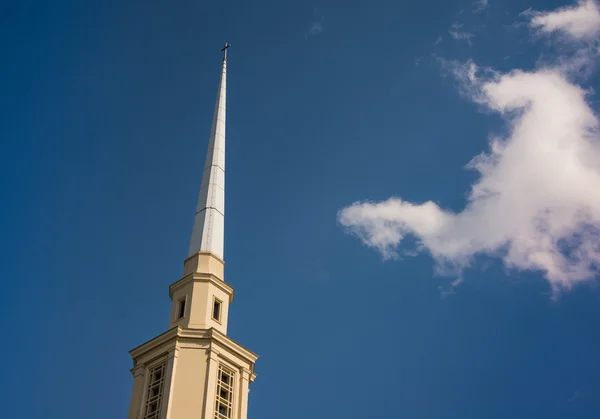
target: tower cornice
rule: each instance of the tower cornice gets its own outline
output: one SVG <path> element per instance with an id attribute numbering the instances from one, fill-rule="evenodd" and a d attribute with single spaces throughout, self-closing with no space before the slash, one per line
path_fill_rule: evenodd
<path id="1" fill-rule="evenodd" d="M 195 272 L 187 275 L 182 278 L 178 281 L 170 285 L 169 290 L 169 294 L 170 298 L 173 298 L 174 293 L 179 289 L 186 286 L 188 283 L 196 281 L 197 282 L 208 282 L 210 283 L 230 296 L 229 303 L 233 302 L 234 296 L 234 289 L 218 277 L 213 274 L 207 273 L 199 273 Z"/>
<path id="2" fill-rule="evenodd" d="M 129 351 L 131 357 L 144 363 L 150 362 L 157 357 L 165 354 L 173 350 L 178 350 L 181 345 L 185 346 L 186 343 L 192 343 L 196 346 L 201 346 L 216 351 L 218 355 L 223 356 L 225 351 L 236 357 L 238 361 L 243 361 L 248 365 L 247 369 L 250 376 L 250 381 L 253 381 L 256 376 L 254 369 L 254 365 L 260 356 L 234 341 L 226 335 L 213 328 L 205 329 L 187 329 L 179 326 L 175 326 L 145 343 Z M 138 367 L 137 362 L 132 369 L 132 374 Z"/>

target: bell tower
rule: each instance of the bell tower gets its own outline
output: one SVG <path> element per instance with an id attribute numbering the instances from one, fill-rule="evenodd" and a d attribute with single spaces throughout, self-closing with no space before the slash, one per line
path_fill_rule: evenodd
<path id="1" fill-rule="evenodd" d="M 249 383 L 255 380 L 254 366 L 258 356 L 227 336 L 228 310 L 234 295 L 234 289 L 224 281 L 223 247 L 224 243 L 225 141 L 226 113 L 226 79 L 227 51 L 230 45 L 226 43 L 223 49 L 222 70 L 202 180 L 188 255 L 184 262 L 183 277 L 169 286 L 169 294 L 172 304 L 168 330 L 160 335 L 130 351 L 133 362 L 132 372 L 134 379 L 128 419 L 247 419 Z"/>

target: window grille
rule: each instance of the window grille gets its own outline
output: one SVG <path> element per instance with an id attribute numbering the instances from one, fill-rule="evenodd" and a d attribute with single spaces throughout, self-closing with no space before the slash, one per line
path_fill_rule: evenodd
<path id="1" fill-rule="evenodd" d="M 234 373 L 233 371 L 221 365 L 219 365 L 217 380 L 215 415 L 215 419 L 232 419 L 233 397 Z"/>
<path id="2" fill-rule="evenodd" d="M 166 366 L 166 362 L 163 363 L 154 367 L 149 370 L 148 386 L 147 390 L 144 414 L 143 419 L 158 419 L 159 417 L 162 403 L 165 373 Z"/>

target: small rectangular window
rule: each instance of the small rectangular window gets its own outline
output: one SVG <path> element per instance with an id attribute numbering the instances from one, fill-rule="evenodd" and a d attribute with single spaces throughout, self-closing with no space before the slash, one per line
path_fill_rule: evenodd
<path id="1" fill-rule="evenodd" d="M 221 310 L 221 306 L 222 302 L 219 300 L 215 298 L 213 304 L 213 309 L 212 318 L 217 321 L 220 322 Z"/>
<path id="2" fill-rule="evenodd" d="M 178 314 L 177 318 L 178 320 L 184 317 L 185 315 L 185 303 L 186 301 L 184 297 L 183 299 L 179 300 L 178 305 Z"/>

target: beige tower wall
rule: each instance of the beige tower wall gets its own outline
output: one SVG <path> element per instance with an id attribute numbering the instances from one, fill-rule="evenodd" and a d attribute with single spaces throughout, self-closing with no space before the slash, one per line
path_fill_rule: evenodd
<path id="1" fill-rule="evenodd" d="M 164 419 L 168 416 L 169 404 L 171 389 L 171 382 L 177 362 L 177 337 L 178 329 L 174 328 L 158 336 L 130 352 L 134 362 L 134 366 L 131 371 L 134 376 L 134 381 L 128 416 L 128 419 L 138 419 L 142 418 L 143 413 L 146 401 L 149 378 L 149 372 L 152 367 L 162 362 L 166 363 L 165 377 L 163 387 L 161 413 L 160 419 Z"/>
<path id="2" fill-rule="evenodd" d="M 178 326 L 195 329 L 205 329 L 214 328 L 223 334 L 227 333 L 229 303 L 233 301 L 234 289 L 223 281 L 224 262 L 210 254 L 199 253 L 187 259 L 184 265 L 184 277 L 170 286 L 170 295 L 172 302 L 170 327 Z M 217 320 L 213 318 L 213 305 L 216 298 L 220 303 L 220 318 Z M 179 307 L 181 300 L 185 300 L 185 314 L 183 318 L 179 318 Z"/>
<path id="3" fill-rule="evenodd" d="M 168 418 L 187 418 L 191 419 L 196 418 L 211 418 L 211 416 L 205 416 L 206 395 L 208 371 L 208 359 L 207 350 L 199 345 L 195 348 L 191 347 L 183 347 L 178 350 L 177 361 L 177 366 L 172 379 L 172 394 L 171 398 Z"/>
<path id="4" fill-rule="evenodd" d="M 176 327 L 131 351 L 134 362 L 134 383 L 128 419 L 142 419 L 144 414 L 146 391 L 148 387 L 148 375 L 152 366 L 165 360 L 167 364 L 160 419 L 214 419 L 215 411 L 217 374 L 220 363 L 234 372 L 233 409 L 232 419 L 247 419 L 249 383 L 255 379 L 254 366 L 257 356 L 215 329 L 201 330 L 192 330 Z"/>

